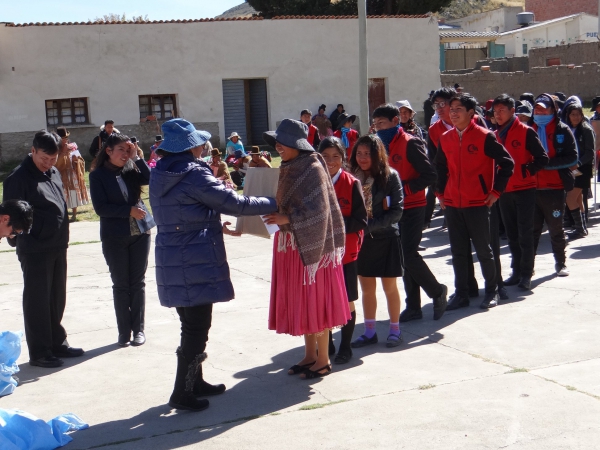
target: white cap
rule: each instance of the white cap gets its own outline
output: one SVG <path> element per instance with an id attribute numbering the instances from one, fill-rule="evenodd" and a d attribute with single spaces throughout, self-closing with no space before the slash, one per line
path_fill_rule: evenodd
<path id="1" fill-rule="evenodd" d="M 401 100 L 396 102 L 396 105 L 399 109 L 403 107 L 408 109 L 412 111 L 413 113 L 417 113 L 416 112 L 411 106 L 410 102 L 407 100 Z"/>

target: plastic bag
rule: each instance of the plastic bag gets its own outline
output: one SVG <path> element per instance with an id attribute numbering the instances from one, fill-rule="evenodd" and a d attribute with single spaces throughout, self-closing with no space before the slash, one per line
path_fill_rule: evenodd
<path id="1" fill-rule="evenodd" d="M 66 432 L 83 429 L 90 427 L 84 422 L 74 414 L 67 414 L 54 418 L 46 423 L 42 420 L 26 412 L 18 410 L 6 410 L 0 409 L 0 449 L 5 450 L 52 450 L 63 446 L 73 440 Z"/>
<path id="2" fill-rule="evenodd" d="M 4 331 L 0 333 L 0 397 L 7 395 L 12 394 L 18 383 L 11 377 L 20 370 L 16 362 L 21 352 L 21 342 L 23 334 L 21 331 L 17 332 Z"/>

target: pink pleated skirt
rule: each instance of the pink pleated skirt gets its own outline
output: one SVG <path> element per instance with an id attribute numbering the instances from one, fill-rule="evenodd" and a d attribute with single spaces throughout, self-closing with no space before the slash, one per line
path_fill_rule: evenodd
<path id="1" fill-rule="evenodd" d="M 299 253 L 296 248 L 288 246 L 285 251 L 278 251 L 278 232 L 274 237 L 274 243 L 271 292 L 269 315 L 269 329 L 277 332 L 296 336 L 319 333 L 326 329 L 345 325 L 351 316 L 345 287 L 342 263 L 336 265 L 332 263 L 317 270 L 314 282 L 309 285 L 307 275 Z"/>

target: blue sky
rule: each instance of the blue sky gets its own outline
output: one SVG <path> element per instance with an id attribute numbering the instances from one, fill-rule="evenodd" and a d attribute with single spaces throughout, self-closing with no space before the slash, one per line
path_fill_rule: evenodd
<path id="1" fill-rule="evenodd" d="M 125 14 L 129 17 L 147 14 L 150 20 L 193 19 L 211 18 L 244 1 L 244 0 L 114 0 L 107 1 L 99 0 L 0 0 L 0 22 L 28 23 L 33 22 L 76 22 L 87 21 L 111 13 Z"/>

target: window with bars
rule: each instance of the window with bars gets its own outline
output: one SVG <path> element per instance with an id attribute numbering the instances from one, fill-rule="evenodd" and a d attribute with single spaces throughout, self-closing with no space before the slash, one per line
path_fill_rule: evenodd
<path id="1" fill-rule="evenodd" d="M 69 99 L 64 99 L 46 100 L 45 104 L 47 121 L 48 126 L 70 125 L 89 124 L 89 119 L 87 102 L 87 98 L 71 98 Z"/>
<path id="2" fill-rule="evenodd" d="M 163 95 L 143 95 L 139 96 L 139 104 L 140 118 L 145 118 L 149 116 L 155 116 L 159 120 L 168 120 L 177 117 L 176 103 L 175 94 L 165 94 Z"/>

